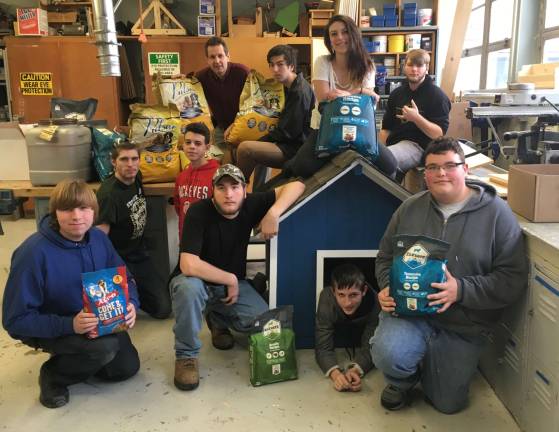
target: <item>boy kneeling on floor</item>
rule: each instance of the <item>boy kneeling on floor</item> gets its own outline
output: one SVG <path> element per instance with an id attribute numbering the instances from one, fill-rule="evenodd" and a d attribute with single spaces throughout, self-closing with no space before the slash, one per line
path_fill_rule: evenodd
<path id="1" fill-rule="evenodd" d="M 322 371 L 333 381 L 334 387 L 337 391 L 361 391 L 361 378 L 374 367 L 369 349 L 369 340 L 373 335 L 378 322 L 379 309 L 376 305 L 376 295 L 368 285 L 362 272 L 355 265 L 347 263 L 334 268 L 331 275 L 331 287 L 327 287 L 322 290 L 316 315 L 315 336 L 315 358 Z M 345 370 L 338 365 L 335 350 L 338 341 L 347 348 L 352 361 Z"/>
<path id="2" fill-rule="evenodd" d="M 138 353 L 126 331 L 89 340 L 85 335 L 96 327 L 99 321 L 95 314 L 83 312 L 82 286 L 81 273 L 122 266 L 123 262 L 104 233 L 92 226 L 98 211 L 98 204 L 94 193 L 83 181 L 63 180 L 54 189 L 50 198 L 49 209 L 50 213 L 41 220 L 39 230 L 24 241 L 13 253 L 10 271 L 3 298 L 2 324 L 12 338 L 17 339 L 34 348 L 39 348 L 52 355 L 41 367 L 39 379 L 41 404 L 49 408 L 59 408 L 69 401 L 68 386 L 82 382 L 93 376 L 110 381 L 124 380 L 136 374 L 140 366 Z M 135 282 L 128 273 L 129 300 L 126 311 L 125 319 L 127 328 L 133 328 L 139 303 Z"/>

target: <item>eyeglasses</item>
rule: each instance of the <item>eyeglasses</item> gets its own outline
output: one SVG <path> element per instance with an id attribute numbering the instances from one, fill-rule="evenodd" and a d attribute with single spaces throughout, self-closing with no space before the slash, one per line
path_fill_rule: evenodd
<path id="1" fill-rule="evenodd" d="M 445 172 L 450 173 L 448 172 L 453 172 L 460 166 L 465 164 L 465 162 L 459 162 L 461 163 L 453 162 L 447 162 L 442 165 L 432 164 L 426 165 L 425 167 L 425 171 L 431 173 L 438 173 L 440 169 L 443 169 Z"/>

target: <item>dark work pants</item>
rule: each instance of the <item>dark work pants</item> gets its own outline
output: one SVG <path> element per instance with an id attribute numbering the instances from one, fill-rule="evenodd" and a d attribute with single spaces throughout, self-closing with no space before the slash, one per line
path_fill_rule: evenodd
<path id="1" fill-rule="evenodd" d="M 312 130 L 307 139 L 299 149 L 294 157 L 284 164 L 284 168 L 285 176 L 290 177 L 301 177 L 305 179 L 310 177 L 330 161 L 333 156 L 324 158 L 318 158 L 315 154 L 315 145 L 318 135 L 318 130 Z M 379 153 L 374 165 L 381 171 L 390 178 L 394 178 L 397 168 L 397 162 L 393 154 L 383 145 L 379 143 L 378 145 Z"/>
<path id="2" fill-rule="evenodd" d="M 23 342 L 34 348 L 39 348 L 51 354 L 51 358 L 44 363 L 41 368 L 41 379 L 52 385 L 67 386 L 82 382 L 93 376 L 112 381 L 119 381 L 127 379 L 136 374 L 140 366 L 138 352 L 133 345 L 127 332 L 122 332 L 89 340 L 85 335 L 72 335 L 55 338 L 30 338 Z"/>
<path id="3" fill-rule="evenodd" d="M 161 277 L 160 273 L 155 267 L 153 260 L 150 256 L 145 256 L 141 259 L 131 259 L 123 257 L 128 269 L 133 275 L 137 285 L 140 302 L 140 308 L 154 318 L 162 319 L 166 318 L 170 315 L 172 308 L 167 279 Z"/>

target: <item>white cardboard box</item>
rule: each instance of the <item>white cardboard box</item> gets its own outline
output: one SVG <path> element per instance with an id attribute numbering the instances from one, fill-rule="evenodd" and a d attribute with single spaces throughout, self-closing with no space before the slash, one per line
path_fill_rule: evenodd
<path id="1" fill-rule="evenodd" d="M 198 15 L 198 36 L 215 36 L 216 23 L 215 16 L 208 16 Z"/>
<path id="2" fill-rule="evenodd" d="M 18 122 L 6 122 L 0 124 L 0 180 L 30 180 L 29 171 L 28 155 L 25 138 L 19 127 Z"/>

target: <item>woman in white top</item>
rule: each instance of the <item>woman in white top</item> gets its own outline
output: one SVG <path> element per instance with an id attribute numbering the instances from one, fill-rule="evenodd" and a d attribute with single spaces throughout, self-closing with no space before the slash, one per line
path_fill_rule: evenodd
<path id="1" fill-rule="evenodd" d="M 318 102 L 329 101 L 341 96 L 346 96 L 354 94 L 365 94 L 374 97 L 376 101 L 380 97 L 374 92 L 375 78 L 375 72 L 374 65 L 363 45 L 360 32 L 352 19 L 342 15 L 336 15 L 330 19 L 325 29 L 324 42 L 330 54 L 318 57 L 314 64 L 312 82 L 313 88 Z M 311 126 L 314 130 L 295 156 L 285 166 L 285 174 L 306 178 L 312 175 L 328 162 L 329 158 L 318 159 L 315 155 L 314 150 L 321 115 L 315 107 L 311 121 Z M 395 175 L 397 164 L 391 152 L 379 143 L 379 155 L 374 164 L 387 175 L 391 177 Z"/>

